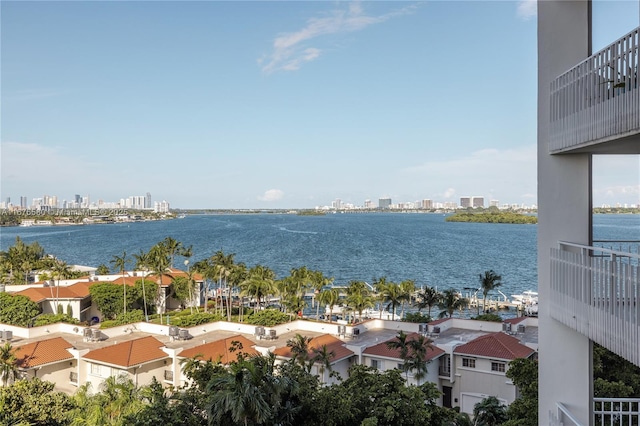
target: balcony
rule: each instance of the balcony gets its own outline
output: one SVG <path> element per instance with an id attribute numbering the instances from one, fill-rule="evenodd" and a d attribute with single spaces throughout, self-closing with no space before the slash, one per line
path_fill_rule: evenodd
<path id="1" fill-rule="evenodd" d="M 640 120 L 639 27 L 561 75 L 550 84 L 550 135 L 549 152 L 553 154 L 578 149 L 592 150 L 596 144 L 633 135 L 640 134 Z"/>
<path id="2" fill-rule="evenodd" d="M 640 424 L 640 399 L 636 398 L 593 398 L 593 425 L 607 425 L 611 426 L 616 425 L 636 425 Z M 566 406 L 561 403 L 556 403 L 557 412 L 549 412 L 549 424 L 553 426 L 582 426 L 575 416 Z"/>
<path id="3" fill-rule="evenodd" d="M 631 243 L 625 251 L 607 248 L 560 242 L 559 247 L 551 249 L 551 278 L 550 311 L 551 317 L 622 357 L 640 367 L 640 278 L 640 255 Z"/>

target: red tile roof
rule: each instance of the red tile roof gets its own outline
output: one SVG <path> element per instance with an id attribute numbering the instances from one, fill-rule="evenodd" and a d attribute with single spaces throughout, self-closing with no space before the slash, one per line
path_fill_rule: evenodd
<path id="1" fill-rule="evenodd" d="M 230 349 L 235 341 L 242 345 L 241 351 L 248 356 L 253 356 L 258 354 L 259 352 L 254 349 L 255 343 L 244 337 L 239 335 L 234 336 L 190 348 L 180 352 L 178 356 L 186 358 L 191 358 L 199 355 L 201 359 L 206 360 L 219 361 L 224 364 L 228 364 L 233 361 L 237 360 L 239 350 L 231 353 Z"/>
<path id="2" fill-rule="evenodd" d="M 367 348 L 363 352 L 364 354 L 392 358 L 400 360 L 400 349 L 391 349 L 387 347 L 387 342 L 394 340 L 392 339 L 386 341 Z M 427 348 L 427 359 L 425 360 L 430 360 L 436 358 L 445 353 L 445 351 L 434 345 Z M 407 336 L 407 341 L 414 340 L 419 337 L 419 333 L 412 333 Z M 432 343 L 431 339 L 428 341 Z"/>
<path id="3" fill-rule="evenodd" d="M 514 318 L 504 319 L 503 322 L 512 324 L 514 325 L 526 320 L 528 318 L 526 317 L 516 317 Z"/>
<path id="4" fill-rule="evenodd" d="M 61 337 L 43 340 L 17 347 L 14 352 L 15 356 L 17 360 L 16 364 L 20 368 L 26 369 L 47 364 L 73 359 L 73 356 L 66 350 L 74 346 Z"/>
<path id="5" fill-rule="evenodd" d="M 60 299 L 82 299 L 89 296 L 89 292 L 88 287 L 93 283 L 77 283 L 70 286 L 57 286 L 30 288 L 14 293 L 17 295 L 22 295 L 27 297 L 37 303 L 41 302 L 48 299 L 55 299 L 56 297 Z"/>
<path id="6" fill-rule="evenodd" d="M 431 325 L 438 325 L 443 323 L 452 319 L 453 318 L 442 318 L 440 319 L 439 319 L 432 321 L 427 324 Z"/>
<path id="7" fill-rule="evenodd" d="M 333 363 L 345 358 L 352 356 L 354 352 L 346 348 L 345 343 L 341 340 L 329 334 L 324 334 L 314 338 L 309 342 L 308 347 L 309 348 L 307 354 L 310 360 L 317 354 L 313 349 L 320 350 L 326 344 L 327 353 L 333 351 L 334 355 L 330 362 Z M 290 358 L 292 357 L 291 348 L 288 346 L 278 348 L 274 351 L 274 355 Z"/>
<path id="8" fill-rule="evenodd" d="M 463 345 L 456 347 L 454 351 L 455 354 L 461 354 L 505 360 L 512 360 L 518 358 L 526 358 L 536 351 L 520 343 L 517 338 L 501 332 L 497 332 L 481 336 Z"/>
<path id="9" fill-rule="evenodd" d="M 168 354 L 159 349 L 165 345 L 154 337 L 150 336 L 116 344 L 88 352 L 83 358 L 97 361 L 102 363 L 126 367 L 130 367 L 160 359 L 169 358 Z"/>

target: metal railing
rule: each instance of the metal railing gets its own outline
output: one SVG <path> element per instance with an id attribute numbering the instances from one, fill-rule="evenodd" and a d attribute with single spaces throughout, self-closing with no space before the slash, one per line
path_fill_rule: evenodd
<path id="1" fill-rule="evenodd" d="M 640 366 L 640 282 L 640 255 L 630 252 L 564 242 L 559 242 L 559 248 L 551 248 L 551 281 L 550 316 L 638 366 Z"/>
<path id="2" fill-rule="evenodd" d="M 549 152 L 555 153 L 581 146 L 590 142 L 596 142 L 617 136 L 622 137 L 640 132 L 640 110 L 639 39 L 640 27 L 635 29 L 610 45 L 596 53 L 555 79 L 550 86 L 550 133 Z"/>
<path id="3" fill-rule="evenodd" d="M 608 426 L 619 425 L 637 426 L 640 425 L 640 398 L 594 398 L 594 425 Z"/>

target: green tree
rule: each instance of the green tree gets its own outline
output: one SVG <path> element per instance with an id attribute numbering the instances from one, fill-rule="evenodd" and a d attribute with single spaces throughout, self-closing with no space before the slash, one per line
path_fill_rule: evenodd
<path id="1" fill-rule="evenodd" d="M 0 346 L 0 381 L 4 386 L 9 385 L 15 381 L 19 377 L 17 365 L 17 359 L 15 356 L 13 348 L 10 343 L 6 342 L 4 345 Z"/>
<path id="2" fill-rule="evenodd" d="M 320 292 L 317 297 L 318 304 L 321 304 L 329 306 L 329 321 L 332 321 L 333 313 L 333 309 L 340 301 L 340 294 L 338 288 L 330 288 Z"/>
<path id="3" fill-rule="evenodd" d="M 311 286 L 314 291 L 314 297 L 316 297 L 325 287 L 329 286 L 333 282 L 333 278 L 326 277 L 321 271 L 310 271 Z M 319 320 L 319 315 L 320 303 L 317 303 L 316 310 L 316 320 Z"/>
<path id="4" fill-rule="evenodd" d="M 484 274 L 479 274 L 479 279 L 483 296 L 483 309 L 486 313 L 487 310 L 486 305 L 486 299 L 489 292 L 502 285 L 501 279 L 503 278 L 492 270 L 487 270 Z M 478 306 L 478 316 L 479 314 L 479 304 Z"/>
<path id="5" fill-rule="evenodd" d="M 68 413 L 73 407 L 73 403 L 67 395 L 61 392 L 54 392 L 54 383 L 42 381 L 38 377 L 27 380 L 19 380 L 7 387 L 0 388 L 0 425 L 36 425 L 59 426 L 70 424 L 67 419 Z"/>
<path id="6" fill-rule="evenodd" d="M 257 309 L 260 309 L 262 300 L 269 295 L 274 294 L 276 290 L 275 283 L 276 277 L 274 272 L 270 268 L 260 265 L 256 265 L 249 270 L 247 279 L 242 283 L 240 285 L 242 293 L 247 296 L 252 297 L 256 300 Z"/>
<path id="7" fill-rule="evenodd" d="M 122 305 L 124 314 L 126 314 L 127 304 L 127 296 L 126 292 L 127 290 L 127 286 L 125 280 L 125 274 L 126 266 L 129 261 L 125 250 L 121 256 L 114 255 L 111 261 L 110 261 L 114 266 L 120 273 L 122 277 L 123 291 L 123 301 Z"/>
<path id="8" fill-rule="evenodd" d="M 0 323 L 9 324 L 24 327 L 28 326 L 33 318 L 40 314 L 40 309 L 38 305 L 27 297 L 22 295 L 14 295 L 4 292 L 0 292 Z"/>
<path id="9" fill-rule="evenodd" d="M 411 298 L 416 289 L 415 280 L 404 280 L 399 283 L 401 297 L 400 295 L 401 308 L 401 312 L 400 316 L 404 318 L 405 308 L 405 304 L 406 304 L 411 302 Z"/>
<path id="10" fill-rule="evenodd" d="M 150 256 L 142 250 L 137 254 L 132 254 L 135 261 L 135 265 L 134 268 L 143 272 L 142 275 L 141 286 L 142 290 L 144 314 L 145 314 L 145 321 L 148 322 L 149 321 L 148 312 L 148 306 L 147 302 L 146 297 L 145 276 L 149 266 Z M 152 292 L 151 294 L 157 294 L 157 289 L 156 292 Z"/>
<path id="11" fill-rule="evenodd" d="M 104 264 L 100 264 L 97 268 L 95 272 L 96 275 L 109 275 L 110 273 L 109 267 L 108 266 Z"/>
<path id="12" fill-rule="evenodd" d="M 396 307 L 400 305 L 406 299 L 406 295 L 403 291 L 399 284 L 391 282 L 386 281 L 382 282 L 378 282 L 376 285 L 376 291 L 378 292 L 382 302 L 386 304 L 385 309 L 391 311 L 393 320 L 397 319 L 396 318 Z"/>
<path id="13" fill-rule="evenodd" d="M 348 306 L 358 313 L 358 318 L 362 321 L 362 313 L 365 309 L 374 307 L 374 300 L 369 289 L 366 285 L 364 281 L 351 280 L 346 289 L 347 296 L 346 297 L 346 302 Z"/>
<path id="14" fill-rule="evenodd" d="M 307 369 L 309 372 L 314 361 L 308 364 L 309 358 L 309 350 L 310 352 L 309 344 L 313 338 L 296 334 L 295 336 L 287 341 L 286 346 L 290 348 L 291 354 L 291 358 L 292 362 L 298 363 L 302 367 Z"/>
<path id="15" fill-rule="evenodd" d="M 228 321 L 231 321 L 231 301 L 232 289 L 228 282 L 229 277 L 231 276 L 234 263 L 234 254 L 225 255 L 223 251 L 219 249 L 211 258 L 214 268 L 215 277 L 219 282 L 219 284 L 223 284 L 226 291 L 227 291 L 226 302 L 227 317 Z"/>
<path id="16" fill-rule="evenodd" d="M 335 356 L 335 352 L 332 350 L 328 350 L 327 344 L 323 344 L 320 348 L 312 348 L 313 357 L 311 358 L 312 363 L 318 363 L 319 367 L 320 381 L 325 382 L 324 374 L 327 369 L 330 373 L 332 371 L 332 367 L 331 363 Z"/>
<path id="17" fill-rule="evenodd" d="M 419 312 L 423 309 L 428 308 L 428 316 L 431 317 L 431 312 L 432 308 L 438 304 L 442 296 L 434 287 L 426 286 L 417 292 L 417 302 L 416 306 L 417 306 Z"/>
<path id="18" fill-rule="evenodd" d="M 170 260 L 169 265 L 170 268 L 174 268 L 174 263 L 175 255 L 180 253 L 180 252 L 183 247 L 182 243 L 178 241 L 173 238 L 168 236 L 163 240 L 160 244 L 169 257 Z"/>
<path id="19" fill-rule="evenodd" d="M 407 380 L 409 371 L 415 371 L 414 376 L 418 384 L 420 384 L 420 380 L 426 376 L 427 370 L 427 351 L 432 348 L 431 341 L 426 337 L 421 335 L 416 337 L 407 335 L 401 330 L 398 335 L 390 341 L 386 342 L 386 346 L 390 349 L 398 351 L 399 358 L 403 360 L 403 366 L 402 370 L 405 374 Z"/>
<path id="20" fill-rule="evenodd" d="M 168 271 L 170 264 L 169 256 L 164 246 L 160 244 L 157 244 L 152 247 L 148 253 L 147 266 L 154 273 L 158 276 L 157 281 L 159 292 L 157 297 L 158 299 L 158 309 L 161 316 L 166 310 L 166 300 L 161 288 L 163 275 Z"/>
<path id="21" fill-rule="evenodd" d="M 89 287 L 89 290 L 92 300 L 106 319 L 114 319 L 118 314 L 123 313 L 122 296 L 122 290 L 120 285 L 109 283 L 97 283 Z"/>
<path id="22" fill-rule="evenodd" d="M 481 426 L 495 426 L 501 424 L 507 420 L 506 406 L 500 403 L 500 401 L 494 396 L 490 396 L 475 404 L 473 412 L 474 414 L 474 425 Z"/>
<path id="23" fill-rule="evenodd" d="M 511 380 L 518 390 L 518 398 L 509 405 L 507 412 L 509 420 L 503 424 L 506 426 L 534 426 L 538 425 L 538 361 L 531 359 L 518 358 L 511 361 L 506 372 L 506 377 Z"/>
<path id="24" fill-rule="evenodd" d="M 68 278 L 71 276 L 71 269 L 69 265 L 65 262 L 61 261 L 56 261 L 53 265 L 52 272 L 52 277 L 57 280 L 55 300 L 55 308 L 56 312 L 61 313 L 63 312 L 59 312 L 59 294 L 60 280 Z"/>
<path id="25" fill-rule="evenodd" d="M 179 302 L 184 309 L 188 301 L 191 308 L 191 313 L 193 313 L 193 307 L 191 302 L 193 301 L 193 294 L 195 290 L 195 281 L 190 277 L 180 276 L 173 278 L 171 285 L 173 289 L 173 295 Z"/>
<path id="26" fill-rule="evenodd" d="M 452 317 L 454 311 L 459 310 L 466 308 L 469 304 L 469 300 L 463 297 L 454 289 L 450 288 L 442 292 L 442 297 L 439 301 L 438 306 L 441 310 L 439 316 L 442 318 L 446 316 L 450 318 Z"/>

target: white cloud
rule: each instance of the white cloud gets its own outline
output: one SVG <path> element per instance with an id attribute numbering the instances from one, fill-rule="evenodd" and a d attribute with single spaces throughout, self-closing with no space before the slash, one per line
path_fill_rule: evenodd
<path id="1" fill-rule="evenodd" d="M 322 50 L 316 47 L 309 47 L 304 44 L 310 41 L 326 35 L 353 32 L 362 30 L 374 24 L 381 23 L 396 16 L 404 15 L 412 12 L 418 5 L 413 5 L 385 14 L 377 16 L 367 16 L 363 11 L 360 1 L 350 2 L 348 9 L 335 9 L 328 13 L 326 17 L 308 19 L 306 26 L 300 30 L 278 36 L 273 43 L 273 52 L 265 58 L 257 61 L 262 67 L 262 71 L 269 73 L 278 70 L 291 71 L 298 70 L 302 64 L 312 61 L 320 57 Z"/>
<path id="2" fill-rule="evenodd" d="M 519 0 L 517 7 L 517 16 L 525 21 L 537 16 L 537 0 Z"/>
<path id="3" fill-rule="evenodd" d="M 444 198 L 448 199 L 454 196 L 456 192 L 454 188 L 447 188 L 443 194 Z"/>
<path id="4" fill-rule="evenodd" d="M 262 196 L 258 196 L 257 199 L 261 201 L 264 201 L 269 202 L 281 200 L 284 196 L 284 192 L 278 189 L 272 189 L 265 191 L 265 192 Z"/>

